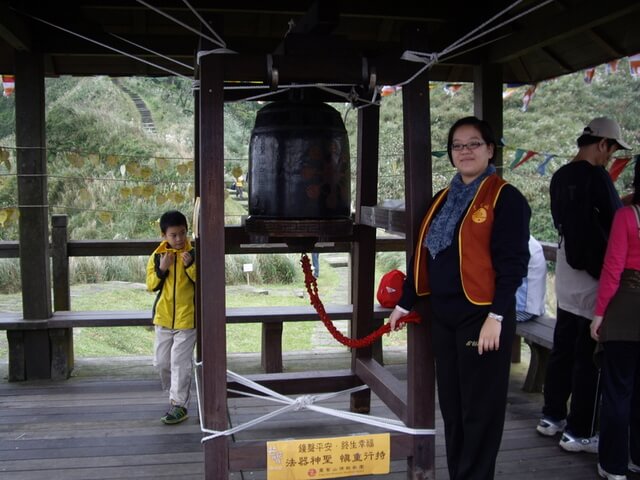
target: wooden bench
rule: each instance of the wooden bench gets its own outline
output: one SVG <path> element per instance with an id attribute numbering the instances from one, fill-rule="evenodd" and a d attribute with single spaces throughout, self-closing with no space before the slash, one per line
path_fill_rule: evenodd
<path id="1" fill-rule="evenodd" d="M 522 337 L 530 348 L 531 352 L 531 356 L 529 366 L 523 387 L 524 392 L 542 392 L 549 355 L 553 345 L 553 337 L 556 321 L 554 317 L 543 315 L 524 322 L 517 322 L 516 331 L 516 335 Z"/>
<path id="2" fill-rule="evenodd" d="M 21 332 L 27 330 L 37 330 L 48 331 L 52 355 L 57 360 L 53 363 L 58 366 L 57 378 L 65 377 L 62 372 L 71 370 L 73 363 L 73 352 L 68 349 L 68 337 L 73 327 L 110 327 L 133 326 L 152 326 L 151 312 L 146 310 L 124 311 L 54 311 L 52 318 L 39 320 L 24 320 L 20 314 L 0 314 L 0 330 L 6 330 L 9 341 L 10 363 L 10 370 L 22 363 L 21 358 L 25 355 Z M 266 373 L 279 373 L 283 371 L 282 354 L 282 335 L 284 322 L 299 321 L 319 321 L 318 314 L 312 306 L 275 306 L 249 307 L 227 308 L 226 313 L 227 324 L 262 323 L 262 366 Z M 350 320 L 353 315 L 353 305 L 326 305 L 325 309 L 332 320 Z M 375 305 L 373 315 L 374 319 L 381 320 L 386 319 L 392 310 Z M 22 372 L 10 371 L 10 378 L 19 378 Z"/>

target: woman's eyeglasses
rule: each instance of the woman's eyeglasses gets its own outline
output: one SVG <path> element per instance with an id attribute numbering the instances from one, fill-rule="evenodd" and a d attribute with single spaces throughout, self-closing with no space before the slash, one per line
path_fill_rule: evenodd
<path id="1" fill-rule="evenodd" d="M 466 144 L 456 143 L 455 143 L 451 145 L 451 149 L 454 151 L 463 151 L 465 147 L 470 150 L 474 150 L 480 147 L 481 146 L 487 144 L 484 142 L 473 141 L 475 142 L 470 142 Z"/>

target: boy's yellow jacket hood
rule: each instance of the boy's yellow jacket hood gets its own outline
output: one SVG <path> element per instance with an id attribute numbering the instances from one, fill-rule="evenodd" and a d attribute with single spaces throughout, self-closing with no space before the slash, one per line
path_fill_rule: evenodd
<path id="1" fill-rule="evenodd" d="M 188 239 L 183 250 L 178 251 L 170 247 L 167 241 L 162 241 L 150 257 L 147 265 L 146 286 L 149 291 L 157 291 L 158 293 L 153 309 L 153 324 L 172 329 L 184 329 L 195 328 L 195 286 L 196 276 L 195 253 Z M 169 251 L 176 255 L 173 263 L 165 273 L 159 270 L 160 257 Z M 186 269 L 180 254 L 184 252 L 189 252 L 194 259 Z"/>

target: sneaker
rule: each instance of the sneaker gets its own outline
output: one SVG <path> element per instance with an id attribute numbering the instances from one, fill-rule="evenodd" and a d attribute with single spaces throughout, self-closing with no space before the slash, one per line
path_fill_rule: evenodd
<path id="1" fill-rule="evenodd" d="M 160 419 L 163 423 L 168 425 L 173 424 L 177 424 L 185 421 L 188 417 L 186 408 L 180 406 L 172 405 L 168 412 Z"/>
<path id="2" fill-rule="evenodd" d="M 566 420 L 555 421 L 550 419 L 544 416 L 540 421 L 536 428 L 537 432 L 543 435 L 548 436 L 553 436 L 560 432 L 562 432 L 566 426 Z"/>
<path id="3" fill-rule="evenodd" d="M 640 465 L 635 464 L 632 460 L 629 460 L 628 467 L 629 471 L 633 472 L 634 473 L 640 473 Z"/>
<path id="4" fill-rule="evenodd" d="M 584 452 L 597 454 L 599 439 L 598 435 L 589 438 L 587 437 L 575 437 L 565 431 L 562 436 L 558 446 L 569 452 Z"/>
<path id="5" fill-rule="evenodd" d="M 609 480 L 627 480 L 627 479 L 626 475 L 622 475 L 612 474 L 607 472 L 603 469 L 599 463 L 598 462 L 597 469 L 598 473 L 600 477 Z"/>

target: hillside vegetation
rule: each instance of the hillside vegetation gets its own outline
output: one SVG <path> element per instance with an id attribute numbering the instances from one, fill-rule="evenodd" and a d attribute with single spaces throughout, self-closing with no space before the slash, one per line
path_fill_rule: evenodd
<path id="1" fill-rule="evenodd" d="M 193 193 L 193 98 L 190 82 L 177 78 L 123 78 L 118 82 L 142 98 L 151 112 L 156 128 L 155 134 L 142 129 L 139 113 L 125 91 L 107 77 L 74 78 L 65 77 L 46 80 L 47 104 L 47 145 L 49 198 L 50 212 L 69 214 L 70 236 L 74 239 L 157 238 L 156 218 L 166 209 L 177 208 L 191 216 Z M 625 137 L 637 147 L 640 128 L 640 82 L 632 78 L 624 58 L 615 74 L 608 74 L 599 66 L 592 84 L 585 83 L 581 72 L 539 84 L 534 97 L 526 113 L 521 110 L 525 85 L 504 101 L 504 176 L 522 190 L 534 209 L 532 232 L 543 241 L 556 238 L 549 218 L 547 193 L 550 174 L 575 153 L 575 140 L 588 120 L 596 115 L 611 115 L 621 123 Z M 381 115 L 379 196 L 381 200 L 403 197 L 402 132 L 401 93 L 382 98 Z M 0 145 L 10 154 L 8 162 L 0 162 L 0 211 L 5 211 L 0 240 L 17 240 L 16 207 L 18 203 L 15 173 L 15 141 L 13 121 L 13 97 L 0 99 Z M 239 168 L 246 172 L 249 136 L 259 103 L 229 103 L 225 108 L 225 182 L 230 185 L 233 181 L 232 171 Z M 442 83 L 434 83 L 431 90 L 433 150 L 444 150 L 448 128 L 458 117 L 473 114 L 472 85 L 466 84 L 454 95 L 446 93 Z M 541 154 L 513 171 L 508 168 L 517 148 L 555 154 L 543 176 L 535 168 L 544 160 Z M 448 157 L 433 158 L 435 188 L 444 187 L 453 173 Z M 355 160 L 356 114 L 345 104 L 336 104 L 336 108 L 345 116 Z M 237 223 L 246 212 L 244 204 L 228 197 L 225 211 L 227 223 Z M 621 192 L 628 189 L 631 169 L 627 168 L 616 184 Z"/>

